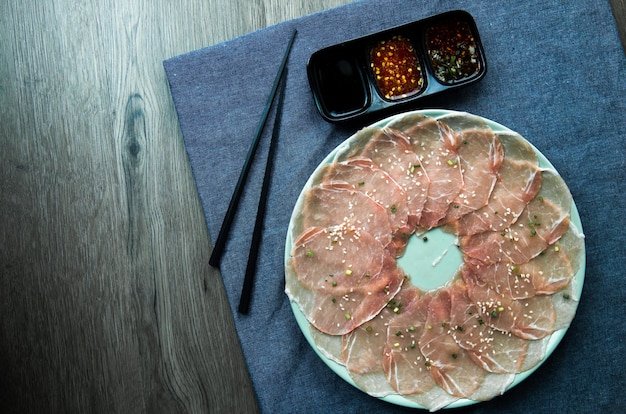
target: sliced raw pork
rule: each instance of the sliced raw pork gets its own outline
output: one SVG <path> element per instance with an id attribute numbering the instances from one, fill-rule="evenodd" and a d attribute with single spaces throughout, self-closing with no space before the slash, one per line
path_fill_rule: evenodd
<path id="1" fill-rule="evenodd" d="M 467 398 L 477 391 L 485 379 L 487 372 L 476 364 L 465 350 L 461 348 L 451 334 L 451 296 L 448 290 L 444 288 L 437 292 L 428 305 L 428 313 L 423 332 L 419 340 L 419 347 L 426 360 L 427 367 L 436 383 L 451 395 L 461 398 Z"/>
<path id="2" fill-rule="evenodd" d="M 457 134 L 457 151 L 459 155 L 461 170 L 463 177 L 463 187 L 449 209 L 445 218 L 438 224 L 440 225 L 457 220 L 465 215 L 486 205 L 496 182 L 497 175 L 504 158 L 504 149 L 498 137 L 486 123 L 483 119 L 477 116 L 465 113 L 455 113 L 438 118 Z"/>
<path id="3" fill-rule="evenodd" d="M 535 296 L 537 293 L 532 278 L 533 273 L 528 269 L 534 265 L 531 264 L 543 256 L 541 254 L 529 262 L 522 264 L 514 264 L 507 261 L 500 261 L 489 264 L 484 264 L 479 261 L 469 260 L 465 262 L 465 266 L 471 267 L 474 279 L 482 288 L 491 292 L 495 295 L 505 298 L 516 299 L 523 299 Z"/>
<path id="4" fill-rule="evenodd" d="M 419 115 L 416 120 L 410 115 L 390 124 L 385 129 L 389 135 L 405 136 L 410 142 L 414 151 L 421 161 L 421 166 L 425 171 L 430 181 L 427 199 L 419 223 L 420 227 L 425 231 L 434 227 L 444 218 L 450 206 L 459 194 L 464 184 L 461 169 L 461 162 L 457 149 L 459 145 L 458 137 L 447 125 L 432 118 L 421 119 Z"/>
<path id="5" fill-rule="evenodd" d="M 387 339 L 387 329 L 390 322 L 393 318 L 403 314 L 406 309 L 411 307 L 412 303 L 418 300 L 421 294 L 419 290 L 406 282 L 400 291 L 375 318 L 363 324 L 356 329 L 342 337 L 342 358 L 354 382 L 365 391 L 371 395 L 379 397 L 396 392 L 386 378 L 383 368 L 383 355 Z"/>
<path id="6" fill-rule="evenodd" d="M 511 223 L 515 222 L 530 200 L 535 198 L 541 187 L 542 176 L 539 168 L 536 154 L 531 146 L 518 134 L 510 132 L 496 132 L 496 136 L 504 149 L 505 156 L 497 172 L 497 178 L 486 206 L 480 208 L 446 225 L 444 230 L 460 235 L 470 235 L 480 233 L 489 230 L 495 231 L 504 229 L 509 227 Z"/>
<path id="7" fill-rule="evenodd" d="M 338 149 L 331 163 L 320 169 L 303 197 L 302 206 L 291 227 L 293 247 L 286 265 L 286 292 L 310 322 L 313 341 L 325 356 L 345 366 L 356 386 L 371 395 L 380 397 L 396 393 L 432 411 L 443 408 L 458 399 L 487 400 L 505 391 L 518 373 L 531 369 L 543 360 L 552 333 L 568 326 L 574 316 L 579 298 L 575 276 L 583 259 L 583 237 L 570 222 L 572 198 L 563 180 L 553 171 L 540 169 L 536 150 L 518 134 L 497 127 L 494 132 L 481 118 L 460 112 L 434 118 L 410 113 L 383 126 L 363 129 Z M 456 235 L 464 262 L 455 280 L 434 292 L 423 293 L 409 283 L 396 261 L 413 232 L 423 232 L 438 226 Z"/>
<path id="8" fill-rule="evenodd" d="M 404 279 L 404 274 L 397 266 L 395 259 L 378 240 L 365 231 L 356 232 L 343 228 L 320 228 L 310 229 L 294 242 L 290 260 L 287 264 L 286 273 L 286 292 L 290 299 L 297 303 L 309 322 L 322 332 L 333 335 L 343 335 L 375 317 L 399 291 Z M 337 240 L 342 241 L 340 246 Z"/>
<path id="9" fill-rule="evenodd" d="M 465 284 L 461 281 L 457 281 L 450 287 L 451 301 L 451 334 L 459 346 L 467 351 L 473 361 L 487 371 L 497 373 L 516 373 L 521 371 L 526 359 L 530 341 L 496 330 L 484 323 L 478 308 L 469 298 Z"/>
<path id="10" fill-rule="evenodd" d="M 407 399 L 417 403 L 429 410 L 434 411 L 442 408 L 459 399 L 448 393 L 436 383 L 430 373 L 429 364 L 419 348 L 419 340 L 425 328 L 426 319 L 428 314 L 428 306 L 433 295 L 427 294 L 405 304 L 400 314 L 391 320 L 387 330 L 386 343 L 383 355 L 383 365 L 387 381 L 396 392 L 400 393 Z"/>
<path id="11" fill-rule="evenodd" d="M 491 129 L 481 117 L 465 112 L 452 112 L 436 118 L 440 121 L 444 123 L 457 134 L 459 134 L 466 130 L 472 130 Z"/>
<path id="12" fill-rule="evenodd" d="M 542 294 L 552 294 L 565 288 L 570 284 L 579 269 L 580 263 L 580 259 L 584 246 L 584 239 L 571 223 L 570 228 L 553 246 L 549 246 L 543 253 L 528 263 L 519 266 L 521 273 L 526 275 L 530 278 L 537 293 Z"/>
<path id="13" fill-rule="evenodd" d="M 496 294 L 515 299 L 523 299 L 538 295 L 550 295 L 567 287 L 574 277 L 578 269 L 583 240 L 577 233 L 571 224 L 570 229 L 554 244 L 549 246 L 528 262 L 517 264 L 506 261 L 501 261 L 486 265 L 479 261 L 469 260 L 465 264 L 472 267 L 472 271 L 485 289 L 494 290 Z"/>
<path id="14" fill-rule="evenodd" d="M 407 194 L 397 182 L 385 171 L 377 167 L 372 160 L 362 157 L 357 157 L 346 161 L 329 164 L 323 171 L 323 182 L 329 186 L 336 188 L 343 187 L 353 191 L 358 191 L 371 198 L 383 207 L 387 213 L 390 221 L 392 237 L 392 241 L 396 247 L 396 255 L 401 254 L 416 224 L 409 211 Z"/>
<path id="15" fill-rule="evenodd" d="M 361 144 L 349 147 L 338 153 L 337 161 L 348 160 L 358 156 L 369 158 L 375 165 L 389 174 L 402 188 L 406 193 L 412 223 L 417 223 L 422 215 L 423 208 L 427 198 L 430 184 L 429 178 L 421 167 L 422 161 L 413 151 L 410 141 L 405 137 L 387 133 L 379 128 L 369 128 L 360 131 L 356 137 L 356 143 Z"/>
<path id="16" fill-rule="evenodd" d="M 420 349 L 419 340 L 424 330 L 428 313 L 428 306 L 432 298 L 429 294 L 410 303 L 405 306 L 402 314 L 392 319 L 386 333 L 386 344 L 383 355 L 383 364 L 387 379 L 390 384 L 398 393 L 405 394 L 423 393 L 433 388 L 436 384 L 430 373 L 429 363 Z"/>
<path id="17" fill-rule="evenodd" d="M 459 134 L 459 144 L 458 151 L 463 179 L 463 186 L 460 192 L 451 204 L 445 217 L 441 220 L 440 225 L 451 221 L 457 220 L 470 212 L 477 210 L 487 205 L 490 196 L 497 180 L 497 174 L 503 161 L 504 155 L 503 149 L 498 138 L 490 129 L 482 130 L 465 130 Z"/>
<path id="18" fill-rule="evenodd" d="M 468 296 L 476 307 L 480 315 L 479 322 L 505 333 L 511 333 L 520 338 L 532 340 L 544 338 L 556 331 L 556 312 L 551 296 L 538 295 L 525 299 L 516 300 L 507 295 L 500 294 L 486 286 L 466 264 L 462 269 L 463 279 L 467 287 Z"/>
<path id="19" fill-rule="evenodd" d="M 302 219 L 302 225 L 303 229 L 315 227 L 330 227 L 340 225 L 353 231 L 366 230 L 385 246 L 389 245 L 392 241 L 392 225 L 387 212 L 383 206 L 361 192 L 349 189 L 345 186 L 322 183 L 309 189 L 306 193 Z"/>
<path id="20" fill-rule="evenodd" d="M 567 187 L 559 175 L 549 170 L 544 170 L 542 174 L 542 187 L 538 195 L 528 203 L 515 223 L 500 231 L 489 231 L 469 236 L 460 237 L 460 248 L 466 256 L 474 260 L 489 264 L 501 261 L 507 261 L 513 264 L 519 264 L 527 262 L 541 253 L 550 245 L 560 238 L 569 228 L 572 199 Z"/>

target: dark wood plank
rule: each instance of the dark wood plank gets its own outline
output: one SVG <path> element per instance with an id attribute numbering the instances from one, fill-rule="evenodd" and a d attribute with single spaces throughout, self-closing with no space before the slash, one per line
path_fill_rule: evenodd
<path id="1" fill-rule="evenodd" d="M 616 22 L 622 46 L 626 55 L 626 0 L 610 0 L 611 5 L 612 9 Z"/>
<path id="2" fill-rule="evenodd" d="M 211 11 L 196 7 L 162 10 L 119 1 L 112 9 L 97 1 L 77 6 L 76 2 L 3 2 L 2 117 L 2 247 L 0 371 L 0 412 L 119 412 L 256 411 L 255 397 L 243 361 L 219 274 L 208 267 L 209 242 L 161 64 L 167 56 L 213 42 L 203 31 L 187 27 L 186 22 L 210 20 Z"/>

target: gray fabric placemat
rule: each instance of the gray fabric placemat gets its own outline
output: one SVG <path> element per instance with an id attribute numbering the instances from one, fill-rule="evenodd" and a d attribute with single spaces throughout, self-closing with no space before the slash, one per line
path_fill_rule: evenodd
<path id="1" fill-rule="evenodd" d="M 335 375 L 310 348 L 298 328 L 284 290 L 284 242 L 291 212 L 302 187 L 313 170 L 333 148 L 356 131 L 357 126 L 337 126 L 325 123 L 315 109 L 306 76 L 307 58 L 319 48 L 454 9 L 465 9 L 475 17 L 485 49 L 489 68 L 485 79 L 459 92 L 440 96 L 428 102 L 428 107 L 467 111 L 496 121 L 522 134 L 551 161 L 568 184 L 581 216 L 586 237 L 587 267 L 584 290 L 576 318 L 558 348 L 535 373 L 501 397 L 466 408 L 470 412 L 626 412 L 622 387 L 626 383 L 625 296 L 623 269 L 626 258 L 623 233 L 626 222 L 624 207 L 626 139 L 626 64 L 609 4 L 606 0 L 576 0 L 568 2 L 432 1 L 362 1 L 290 21 L 220 44 L 168 59 L 164 65 L 210 234 L 214 242 L 292 29 L 299 30 L 290 58 L 284 110 L 250 315 L 243 316 L 236 312 L 245 270 L 270 130 L 262 139 L 222 262 L 221 270 L 248 366 L 263 412 L 298 412 L 305 413 L 402 412 L 407 409 L 367 396 Z"/>

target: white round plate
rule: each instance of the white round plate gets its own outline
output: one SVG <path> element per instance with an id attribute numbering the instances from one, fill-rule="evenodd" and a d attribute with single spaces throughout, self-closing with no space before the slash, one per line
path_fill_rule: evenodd
<path id="1" fill-rule="evenodd" d="M 421 257 L 419 261 L 406 259 L 411 255 L 406 254 L 397 260 L 401 268 L 411 276 L 410 281 L 419 288 L 426 291 L 442 286 L 454 276 L 462 261 L 461 256 L 457 249 L 450 249 L 455 240 L 455 236 L 444 232 L 439 229 L 433 229 L 425 234 L 411 237 L 405 252 L 418 249 Z M 292 230 L 298 214 L 302 209 L 304 194 L 311 187 L 322 168 L 335 160 L 335 156 L 355 140 L 354 134 L 333 150 L 318 166 L 305 185 L 296 203 L 287 233 L 285 249 L 285 263 L 289 260 L 292 249 Z M 317 347 L 310 333 L 310 324 L 296 303 L 292 301 L 291 306 L 297 322 L 303 334 L 313 349 L 329 368 L 347 382 L 360 389 L 351 378 L 346 367 L 326 357 Z M 542 361 L 530 370 L 516 374 L 513 382 L 507 390 L 518 384 L 534 372 L 552 353 L 565 335 L 567 328 L 553 332 L 548 341 L 546 353 Z M 579 268 L 572 283 L 572 293 L 579 299 L 582 292 L 585 270 L 585 253 L 584 246 L 580 256 Z M 380 399 L 398 405 L 417 408 L 425 408 L 397 394 L 391 394 Z M 574 203 L 571 205 L 571 222 L 579 233 L 583 234 L 582 225 L 578 211 Z M 537 154 L 540 168 L 554 171 L 556 174 L 556 169 L 544 155 L 529 143 Z M 435 118 L 455 113 L 448 110 L 422 110 L 410 112 L 410 114 L 418 113 Z M 490 120 L 482 118 L 494 132 L 512 132 L 509 128 Z M 398 114 L 375 123 L 371 127 L 382 127 L 408 114 Z M 444 408 L 455 408 L 476 403 L 480 401 L 460 399 Z M 425 275 L 424 271 L 427 267 L 433 271 Z M 420 277 L 413 276 L 419 268 Z M 427 242 L 423 241 L 426 236 Z"/>

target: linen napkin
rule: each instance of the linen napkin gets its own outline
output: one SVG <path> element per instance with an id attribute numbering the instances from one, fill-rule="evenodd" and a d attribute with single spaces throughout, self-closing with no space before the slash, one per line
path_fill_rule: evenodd
<path id="1" fill-rule="evenodd" d="M 580 213 L 586 238 L 587 263 L 585 284 L 577 315 L 559 347 L 535 373 L 500 397 L 464 408 L 467 412 L 492 413 L 626 411 L 622 388 L 626 382 L 626 342 L 624 268 L 626 262 L 624 192 L 626 177 L 626 63 L 608 1 L 591 0 L 502 2 L 498 1 L 373 0 L 362 1 L 289 21 L 225 42 L 166 60 L 164 65 L 211 238 L 216 239 L 233 190 L 292 29 L 299 30 L 289 60 L 285 102 L 250 313 L 242 316 L 236 311 L 243 280 L 270 135 L 269 127 L 262 139 L 221 264 L 222 275 L 251 377 L 263 412 L 340 413 L 370 412 L 385 413 L 412 411 L 366 395 L 334 374 L 314 353 L 297 326 L 284 289 L 284 246 L 289 219 L 297 198 L 308 177 L 329 152 L 363 125 L 336 126 L 325 122 L 316 111 L 306 76 L 306 61 L 314 51 L 333 44 L 454 9 L 464 9 L 474 15 L 486 53 L 489 68 L 485 79 L 455 93 L 442 95 L 428 102 L 429 107 L 466 111 L 497 121 L 522 134 L 552 162 L 570 188 Z"/>

